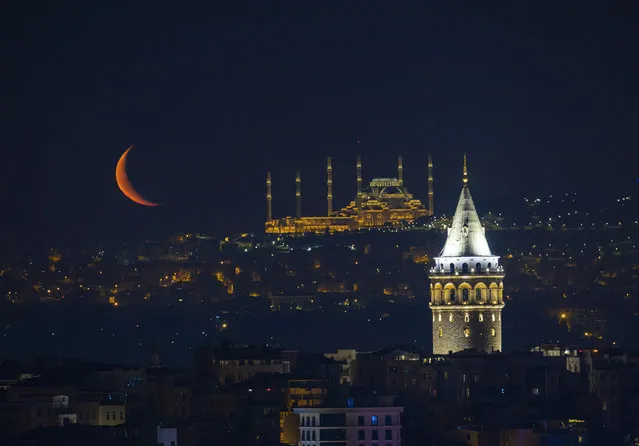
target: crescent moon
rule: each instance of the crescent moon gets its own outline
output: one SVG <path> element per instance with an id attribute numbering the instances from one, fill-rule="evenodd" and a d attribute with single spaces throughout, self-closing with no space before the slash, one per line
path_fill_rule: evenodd
<path id="1" fill-rule="evenodd" d="M 135 146 L 130 146 L 121 156 L 116 166 L 116 181 L 119 188 L 126 197 L 138 204 L 151 207 L 158 206 L 159 204 L 147 200 L 140 195 L 134 188 L 129 180 L 126 170 L 126 165 L 128 153 Z"/>

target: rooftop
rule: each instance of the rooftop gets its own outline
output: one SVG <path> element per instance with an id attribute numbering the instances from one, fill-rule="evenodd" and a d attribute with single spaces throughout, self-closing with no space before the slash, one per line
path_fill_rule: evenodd
<path id="1" fill-rule="evenodd" d="M 464 156 L 464 183 L 446 242 L 439 256 L 442 257 L 472 257 L 493 256 L 487 242 L 485 235 L 485 231 L 482 226 L 469 190 L 466 165 L 466 159 Z"/>

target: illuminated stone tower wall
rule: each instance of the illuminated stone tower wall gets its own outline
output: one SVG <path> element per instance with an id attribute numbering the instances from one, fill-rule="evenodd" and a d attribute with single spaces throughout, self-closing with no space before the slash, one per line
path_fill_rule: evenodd
<path id="1" fill-rule="evenodd" d="M 444 354 L 470 349 L 475 349 L 488 353 L 502 350 L 502 336 L 503 282 L 504 276 L 503 269 L 499 264 L 499 257 L 492 254 L 489 247 L 469 190 L 466 161 L 464 156 L 464 165 L 463 188 L 445 245 L 430 272 L 430 305 L 433 321 L 433 354 Z"/>
<path id="2" fill-rule="evenodd" d="M 441 268 L 436 268 L 431 275 L 431 305 L 433 322 L 433 353 L 438 354 L 446 354 L 467 349 L 475 349 L 486 352 L 502 351 L 502 329 L 501 316 L 503 305 L 503 274 L 498 266 L 487 271 L 478 273 L 473 271 L 463 275 L 458 269 L 455 274 L 442 273 Z"/>

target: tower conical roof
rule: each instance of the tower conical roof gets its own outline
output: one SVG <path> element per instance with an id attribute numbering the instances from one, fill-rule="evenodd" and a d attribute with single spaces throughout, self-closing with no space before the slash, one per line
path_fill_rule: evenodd
<path id="1" fill-rule="evenodd" d="M 476 210 L 467 184 L 464 184 L 453 219 L 446 242 L 440 254 L 440 257 L 469 257 L 492 256 L 485 234 Z"/>

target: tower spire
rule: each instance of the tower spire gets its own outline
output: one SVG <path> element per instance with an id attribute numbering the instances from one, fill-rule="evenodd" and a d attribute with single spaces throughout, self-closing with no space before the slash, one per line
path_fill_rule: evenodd
<path id="1" fill-rule="evenodd" d="M 463 174 L 463 182 L 465 186 L 468 182 L 468 178 L 467 161 L 467 157 L 466 153 L 464 153 L 464 157 Z"/>
<path id="2" fill-rule="evenodd" d="M 296 216 L 297 218 L 301 218 L 301 180 L 300 173 L 301 172 L 297 171 L 295 183 L 296 183 Z"/>
<path id="3" fill-rule="evenodd" d="M 271 221 L 272 219 L 272 204 L 271 183 L 271 172 L 267 172 L 266 184 L 267 192 L 266 196 L 267 200 L 267 221 Z"/>
<path id="4" fill-rule="evenodd" d="M 434 215 L 434 202 L 433 179 L 433 168 L 432 157 L 430 153 L 428 156 L 428 193 L 429 213 L 431 216 Z"/>
<path id="5" fill-rule="evenodd" d="M 401 186 L 402 184 L 403 186 L 403 160 L 402 156 L 399 156 L 398 159 L 398 180 Z"/>
<path id="6" fill-rule="evenodd" d="M 357 169 L 357 186 L 356 201 L 358 212 L 360 207 L 361 201 L 361 192 L 362 180 L 361 171 L 362 167 L 361 160 L 361 156 L 358 155 L 357 158 L 356 171 Z"/>
<path id="7" fill-rule="evenodd" d="M 327 162 L 327 207 L 328 207 L 327 211 L 327 215 L 330 216 L 333 211 L 333 201 L 332 178 L 332 161 L 331 157 L 328 157 Z"/>

